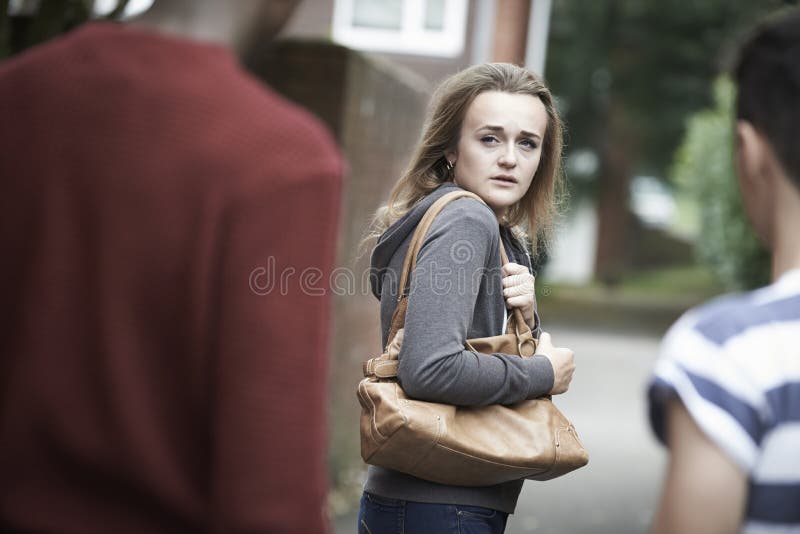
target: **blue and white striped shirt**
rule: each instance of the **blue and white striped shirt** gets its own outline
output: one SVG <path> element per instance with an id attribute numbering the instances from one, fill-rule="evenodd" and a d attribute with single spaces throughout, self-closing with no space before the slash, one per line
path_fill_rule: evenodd
<path id="1" fill-rule="evenodd" d="M 664 410 L 666 402 L 671 396 L 677 395 L 702 431 L 749 476 L 748 504 L 742 532 L 750 534 L 800 534 L 800 269 L 788 272 L 770 286 L 748 293 L 720 298 L 685 314 L 665 336 L 649 391 L 651 423 L 657 436 L 664 442 Z"/>

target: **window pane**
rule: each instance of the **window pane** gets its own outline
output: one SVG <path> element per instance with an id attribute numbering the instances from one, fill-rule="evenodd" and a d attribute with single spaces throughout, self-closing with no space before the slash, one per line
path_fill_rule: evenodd
<path id="1" fill-rule="evenodd" d="M 425 29 L 442 31 L 444 27 L 445 5 L 445 0 L 426 0 Z"/>
<path id="2" fill-rule="evenodd" d="M 402 23 L 402 0 L 355 0 L 354 4 L 353 21 L 353 26 L 371 28 L 400 30 Z"/>

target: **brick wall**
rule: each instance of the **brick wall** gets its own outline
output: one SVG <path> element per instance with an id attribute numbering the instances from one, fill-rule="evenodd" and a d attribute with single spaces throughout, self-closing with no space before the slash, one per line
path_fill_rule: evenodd
<path id="1" fill-rule="evenodd" d="M 378 302 L 369 292 L 367 274 L 369 253 L 357 258 L 358 246 L 373 212 L 388 196 L 389 190 L 407 164 L 411 150 L 420 133 L 429 88 L 425 81 L 400 67 L 330 43 L 292 40 L 284 41 L 248 60 L 249 67 L 278 91 L 312 111 L 327 124 L 342 149 L 348 165 L 344 187 L 342 216 L 338 244 L 338 272 L 334 302 L 331 388 L 331 468 L 334 508 L 344 511 L 360 491 L 360 476 L 364 468 L 359 452 L 358 418 L 360 411 L 355 394 L 356 385 L 361 378 L 361 362 L 380 353 L 379 311 Z"/>

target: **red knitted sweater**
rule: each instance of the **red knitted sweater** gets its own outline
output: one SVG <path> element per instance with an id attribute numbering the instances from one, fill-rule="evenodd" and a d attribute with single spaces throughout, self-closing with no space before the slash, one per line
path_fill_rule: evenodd
<path id="1" fill-rule="evenodd" d="M 91 24 L 0 64 L 0 342 L 0 529 L 93 533 L 198 532 L 319 532 L 327 529 L 322 510 L 325 491 L 325 389 L 330 294 L 323 289 L 334 260 L 342 164 L 330 137 L 316 120 L 245 74 L 227 50 L 117 25 Z M 300 285 L 303 271 L 317 274 Z"/>

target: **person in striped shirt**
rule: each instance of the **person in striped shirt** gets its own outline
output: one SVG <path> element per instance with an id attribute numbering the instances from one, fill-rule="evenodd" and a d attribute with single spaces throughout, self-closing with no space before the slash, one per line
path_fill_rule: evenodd
<path id="1" fill-rule="evenodd" d="M 772 284 L 753 292 L 722 297 L 687 313 L 670 329 L 663 342 L 649 391 L 651 423 L 658 437 L 668 445 L 670 456 L 661 503 L 654 521 L 654 533 L 800 533 L 800 238 L 797 233 L 800 228 L 800 9 L 795 8 L 763 24 L 742 48 L 735 72 L 737 87 L 736 166 L 746 211 L 759 237 L 772 251 Z"/>

